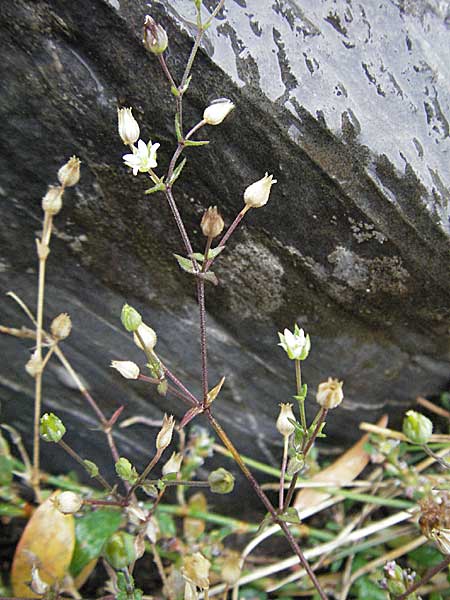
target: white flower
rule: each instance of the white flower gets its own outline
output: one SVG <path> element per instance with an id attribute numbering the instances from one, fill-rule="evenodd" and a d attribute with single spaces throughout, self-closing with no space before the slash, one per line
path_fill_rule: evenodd
<path id="1" fill-rule="evenodd" d="M 82 498 L 77 494 L 73 492 L 69 491 L 65 491 L 60 493 L 54 500 L 54 505 L 57 510 L 64 514 L 73 514 L 79 511 L 82 505 Z"/>
<path id="2" fill-rule="evenodd" d="M 284 404 L 282 403 L 278 406 L 280 406 L 280 412 L 276 424 L 276 426 L 280 434 L 285 437 L 289 437 L 295 430 L 295 428 L 291 421 L 295 421 L 295 417 L 292 410 L 292 404 L 288 403 Z"/>
<path id="3" fill-rule="evenodd" d="M 139 125 L 133 116 L 131 108 L 117 108 L 118 120 L 118 128 L 119 134 L 122 140 L 125 145 L 132 145 L 139 139 L 140 131 Z"/>
<path id="4" fill-rule="evenodd" d="M 316 396 L 316 400 L 319 405 L 326 409 L 332 409 L 340 405 L 344 398 L 342 389 L 343 383 L 329 377 L 327 382 L 319 384 Z"/>
<path id="5" fill-rule="evenodd" d="M 307 358 L 311 345 L 309 335 L 305 335 L 304 330 L 298 328 L 296 323 L 293 334 L 289 329 L 284 329 L 284 334 L 278 333 L 280 341 L 279 345 L 285 350 L 291 360 L 304 360 Z"/>
<path id="6" fill-rule="evenodd" d="M 157 342 L 157 336 L 154 330 L 150 327 L 143 323 L 141 323 L 137 329 L 133 334 L 133 338 L 135 343 L 140 349 L 145 351 L 152 352 Z"/>
<path id="7" fill-rule="evenodd" d="M 271 187 L 274 184 L 278 181 L 273 179 L 273 175 L 270 175 L 266 172 L 264 177 L 256 182 L 247 187 L 244 193 L 244 201 L 249 207 L 256 208 L 264 206 L 267 202 L 269 198 Z"/>
<path id="8" fill-rule="evenodd" d="M 140 374 L 140 370 L 137 364 L 131 361 L 111 361 L 111 367 L 117 370 L 124 378 L 129 379 L 138 379 Z"/>
<path id="9" fill-rule="evenodd" d="M 204 111 L 203 118 L 206 123 L 210 125 L 219 125 L 234 108 L 235 106 L 230 100 L 226 99 L 222 99 L 212 102 Z"/>
<path id="10" fill-rule="evenodd" d="M 152 144 L 150 140 L 147 145 L 142 140 L 138 140 L 138 147 L 133 146 L 133 154 L 127 154 L 122 157 L 126 166 L 130 167 L 133 171 L 133 175 L 137 175 L 138 172 L 147 172 L 151 169 L 155 169 L 157 165 L 156 154 L 160 144 L 158 143 Z"/>

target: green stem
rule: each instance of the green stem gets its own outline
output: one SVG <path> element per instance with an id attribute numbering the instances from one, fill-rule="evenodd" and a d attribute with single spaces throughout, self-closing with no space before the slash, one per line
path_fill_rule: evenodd
<path id="1" fill-rule="evenodd" d="M 305 399 L 303 398 L 302 391 L 301 363 L 301 361 L 296 359 L 295 362 L 296 387 L 297 392 L 297 396 L 302 397 L 299 403 L 300 411 L 301 424 L 306 436 L 307 428 L 305 408 Z"/>

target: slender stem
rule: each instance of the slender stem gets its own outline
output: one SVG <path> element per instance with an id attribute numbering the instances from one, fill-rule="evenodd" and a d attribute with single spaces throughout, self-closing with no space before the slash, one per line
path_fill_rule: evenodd
<path id="1" fill-rule="evenodd" d="M 168 186 L 165 191 L 165 194 L 181 236 L 188 256 L 192 255 L 193 251 L 192 246 L 187 233 L 182 219 L 175 201 L 173 195 L 172 190 L 170 186 Z M 194 270 L 195 269 L 199 270 L 197 262 L 193 259 Z"/>
<path id="2" fill-rule="evenodd" d="M 407 600 L 410 594 L 414 592 L 429 581 L 438 573 L 445 568 L 450 564 L 450 555 L 447 555 L 439 564 L 427 570 L 421 580 L 415 583 L 404 593 L 398 596 L 397 596 L 395 600 Z"/>
<path id="3" fill-rule="evenodd" d="M 279 509 L 282 510 L 284 505 L 284 495 L 285 477 L 287 462 L 288 454 L 288 450 L 289 436 L 284 435 L 284 441 L 283 456 L 282 460 L 280 481 L 279 488 Z"/>
<path id="4" fill-rule="evenodd" d="M 208 258 L 209 251 L 210 251 L 213 238 L 209 236 L 206 243 L 204 253 L 204 263 L 202 267 L 202 272 L 206 271 L 205 270 L 206 262 Z"/>
<path id="5" fill-rule="evenodd" d="M 425 444 L 422 447 L 425 453 L 429 456 L 435 459 L 441 467 L 449 471 L 450 467 L 450 462 L 448 462 L 448 459 L 440 457 L 439 455 L 434 452 Z M 450 454 L 450 447 L 448 451 Z"/>
<path id="6" fill-rule="evenodd" d="M 87 469 L 83 459 L 62 439 L 58 443 L 66 452 L 68 454 L 89 473 L 89 470 Z M 108 482 L 104 479 L 102 475 L 99 474 L 94 477 L 107 491 L 111 493 L 112 489 Z"/>
<path id="7" fill-rule="evenodd" d="M 206 318 L 205 296 L 204 281 L 202 280 L 197 280 L 197 292 L 199 308 L 200 332 L 201 355 L 202 375 L 203 405 L 205 408 L 207 404 L 208 386 L 208 374 L 207 351 L 207 341 Z"/>
<path id="8" fill-rule="evenodd" d="M 304 449 L 304 453 L 305 459 L 314 442 L 316 438 L 320 431 L 322 425 L 328 413 L 328 409 L 324 408 L 321 408 L 317 422 L 315 428 Z"/>
<path id="9" fill-rule="evenodd" d="M 302 397 L 302 399 L 299 403 L 300 407 L 300 411 L 301 423 L 306 436 L 307 428 L 304 397 L 303 399 L 301 392 L 302 390 L 301 368 L 301 364 L 300 360 L 295 360 L 296 387 L 297 392 L 297 396 Z"/>
<path id="10" fill-rule="evenodd" d="M 210 423 L 223 443 L 231 453 L 239 467 L 248 480 L 253 489 L 265 507 L 271 515 L 275 523 L 279 525 L 293 550 L 297 556 L 312 582 L 322 600 L 328 600 L 309 564 L 305 558 L 302 551 L 293 537 L 288 525 L 283 520 L 279 518 L 274 508 L 254 477 L 241 458 L 239 453 L 234 446 L 220 425 L 212 415 L 210 409 L 206 409 L 205 413 Z"/>
<path id="11" fill-rule="evenodd" d="M 186 133 L 185 140 L 189 140 L 193 134 L 206 124 L 206 121 L 202 119 L 203 120 L 199 121 L 187 134 Z"/>
<path id="12" fill-rule="evenodd" d="M 447 410 L 431 402 L 424 398 L 419 396 L 416 400 L 417 403 L 423 406 L 432 412 L 448 419 L 450 419 L 450 411 Z"/>
<path id="13" fill-rule="evenodd" d="M 170 85 L 177 90 L 177 86 L 171 74 L 166 62 L 163 54 L 158 54 L 158 59 L 165 75 L 166 75 Z"/>
<path id="14" fill-rule="evenodd" d="M 127 500 L 129 500 L 136 489 L 140 485 L 141 485 L 153 468 L 157 463 L 161 457 L 163 450 L 157 449 L 155 456 L 151 459 L 144 470 L 133 485 L 131 487 L 129 491 L 128 490 Z"/>
<path id="15" fill-rule="evenodd" d="M 185 87 L 186 83 L 191 71 L 197 52 L 199 48 L 204 31 L 203 27 L 199 27 L 196 36 L 193 47 L 192 47 L 190 55 L 188 59 L 182 79 L 180 86 L 181 91 Z"/>
<path id="16" fill-rule="evenodd" d="M 177 387 L 179 387 L 182 392 L 191 400 L 192 405 L 200 405 L 200 403 L 197 399 L 168 368 L 164 365 L 162 365 L 163 370 L 167 377 L 173 381 Z"/>

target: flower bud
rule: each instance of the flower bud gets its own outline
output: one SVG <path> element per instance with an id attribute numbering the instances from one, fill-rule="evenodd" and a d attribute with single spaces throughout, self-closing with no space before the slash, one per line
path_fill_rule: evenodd
<path id="1" fill-rule="evenodd" d="M 127 567 L 136 560 L 134 537 L 128 533 L 123 531 L 120 531 L 113 534 L 105 545 L 104 554 L 106 560 L 114 569 L 119 570 Z"/>
<path id="2" fill-rule="evenodd" d="M 63 189 L 58 186 L 49 186 L 46 194 L 42 200 L 42 209 L 47 213 L 52 216 L 58 214 L 62 207 L 62 203 Z"/>
<path id="3" fill-rule="evenodd" d="M 216 206 L 207 208 L 204 214 L 201 221 L 201 227 L 203 235 L 208 238 L 214 238 L 220 235 L 224 227 L 224 223 L 223 219 L 218 211 Z"/>
<path id="4" fill-rule="evenodd" d="M 327 382 L 319 383 L 316 399 L 317 403 L 324 409 L 332 409 L 340 405 L 343 400 L 343 393 L 342 389 L 343 383 L 329 377 Z"/>
<path id="5" fill-rule="evenodd" d="M 156 448 L 159 450 L 163 450 L 170 445 L 172 439 L 173 429 L 175 424 L 173 415 L 168 416 L 164 414 L 162 426 L 157 436 L 156 443 Z"/>
<path id="6" fill-rule="evenodd" d="M 59 493 L 53 501 L 55 508 L 64 514 L 73 514 L 79 511 L 82 505 L 83 501 L 81 497 L 77 494 L 73 492 L 69 491 Z"/>
<path id="7" fill-rule="evenodd" d="M 162 469 L 162 475 L 165 476 L 172 473 L 179 473 L 183 459 L 183 455 L 180 453 L 173 452 L 170 458 L 164 465 Z"/>
<path id="8" fill-rule="evenodd" d="M 138 478 L 137 472 L 135 468 L 128 459 L 124 457 L 120 457 L 118 461 L 115 464 L 115 469 L 117 474 L 122 480 L 127 481 L 131 483 L 135 483 Z"/>
<path id="9" fill-rule="evenodd" d="M 122 140 L 125 145 L 132 145 L 139 139 L 140 131 L 139 125 L 133 116 L 131 108 L 117 108 L 118 122 L 118 128 L 119 134 Z"/>
<path id="10" fill-rule="evenodd" d="M 168 43 L 168 37 L 166 32 L 162 26 L 156 23 L 152 16 L 146 15 L 144 23 L 143 40 L 144 45 L 147 50 L 156 55 L 162 54 L 167 49 Z"/>
<path id="11" fill-rule="evenodd" d="M 31 578 L 30 587 L 33 592 L 39 596 L 43 596 L 49 589 L 49 585 L 42 580 L 37 567 L 34 563 L 31 569 Z"/>
<path id="12" fill-rule="evenodd" d="M 135 363 L 131 361 L 117 361 L 115 360 L 111 362 L 111 367 L 117 370 L 124 378 L 129 379 L 133 379 L 135 380 L 139 378 L 140 372 L 139 366 Z"/>
<path id="13" fill-rule="evenodd" d="M 288 355 L 291 360 L 305 360 L 309 353 L 311 346 L 309 334 L 305 336 L 304 330 L 299 328 L 297 324 L 295 324 L 293 333 L 287 329 L 284 330 L 284 334 L 278 333 L 280 341 L 278 345 L 282 347 Z"/>
<path id="14" fill-rule="evenodd" d="M 36 377 L 42 370 L 42 361 L 38 357 L 37 351 L 34 351 L 25 366 L 26 372 L 32 377 Z"/>
<path id="15" fill-rule="evenodd" d="M 265 176 L 261 179 L 247 187 L 244 193 L 244 201 L 246 205 L 252 208 L 256 208 L 264 206 L 267 202 L 269 198 L 271 187 L 274 184 L 278 181 L 273 179 L 273 175 L 269 175 L 265 172 Z"/>
<path id="16" fill-rule="evenodd" d="M 403 421 L 402 430 L 405 436 L 412 442 L 418 444 L 426 444 L 429 440 L 433 431 L 433 424 L 429 418 L 415 411 L 411 410 L 407 412 Z"/>
<path id="17" fill-rule="evenodd" d="M 208 481 L 210 488 L 211 492 L 219 494 L 226 494 L 231 493 L 234 487 L 235 479 L 230 472 L 225 469 L 221 467 L 210 473 L 208 477 Z"/>
<path id="18" fill-rule="evenodd" d="M 78 183 L 80 176 L 80 160 L 76 156 L 72 156 L 67 163 L 66 163 L 59 169 L 58 174 L 58 179 L 63 187 L 70 187 L 75 185 Z"/>
<path id="19" fill-rule="evenodd" d="M 51 332 L 54 338 L 61 340 L 67 338 L 70 334 L 72 326 L 71 320 L 70 316 L 66 313 L 62 313 L 55 318 L 54 318 L 51 324 Z"/>
<path id="20" fill-rule="evenodd" d="M 87 459 L 84 459 L 83 462 L 85 468 L 91 478 L 92 478 L 96 477 L 99 473 L 99 469 L 97 465 L 93 462 Z"/>
<path id="21" fill-rule="evenodd" d="M 134 332 L 133 336 L 135 344 L 142 350 L 149 352 L 152 352 L 157 342 L 157 336 L 154 330 L 150 327 L 143 323 L 138 327 L 137 332 Z"/>
<path id="22" fill-rule="evenodd" d="M 280 406 L 280 412 L 276 424 L 276 426 L 280 434 L 284 437 L 289 437 L 295 430 L 295 428 L 291 421 L 295 421 L 295 417 L 292 410 L 292 404 L 288 403 L 284 404 L 282 403 L 278 406 Z"/>
<path id="23" fill-rule="evenodd" d="M 66 431 L 66 429 L 62 421 L 53 413 L 45 413 L 40 420 L 40 435 L 43 440 L 47 442 L 52 442 L 56 443 L 60 441 L 64 435 Z"/>
<path id="24" fill-rule="evenodd" d="M 241 573 L 241 557 L 239 553 L 235 552 L 230 552 L 223 562 L 221 568 L 221 580 L 229 586 L 234 586 L 240 577 Z"/>
<path id="25" fill-rule="evenodd" d="M 121 314 L 121 321 L 126 330 L 130 332 L 135 332 L 142 323 L 142 318 L 139 312 L 129 305 L 125 304 L 122 309 Z"/>
<path id="26" fill-rule="evenodd" d="M 211 564 L 209 560 L 204 557 L 201 553 L 197 552 L 194 554 L 189 556 L 185 556 L 183 560 L 182 574 L 185 580 L 204 590 L 209 588 L 209 571 Z"/>
<path id="27" fill-rule="evenodd" d="M 219 99 L 212 102 L 204 111 L 203 115 L 203 119 L 207 124 L 212 125 L 219 125 L 234 108 L 236 106 L 228 99 Z"/>

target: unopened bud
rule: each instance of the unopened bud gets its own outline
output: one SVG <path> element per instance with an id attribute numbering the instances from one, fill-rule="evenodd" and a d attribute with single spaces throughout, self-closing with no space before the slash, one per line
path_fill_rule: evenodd
<path id="1" fill-rule="evenodd" d="M 208 481 L 210 488 L 211 492 L 219 494 L 226 494 L 231 493 L 234 487 L 235 479 L 230 472 L 225 469 L 221 467 L 210 473 L 208 477 Z"/>
<path id="2" fill-rule="evenodd" d="M 264 177 L 256 182 L 247 187 L 244 193 L 244 201 L 246 205 L 252 208 L 256 208 L 264 206 L 267 202 L 269 198 L 271 187 L 278 181 L 273 179 L 273 175 L 269 176 L 267 172 Z"/>
<path id="3" fill-rule="evenodd" d="M 405 436 L 412 442 L 418 444 L 426 444 L 429 440 L 433 431 L 433 422 L 425 416 L 415 411 L 411 410 L 407 412 L 403 422 L 402 429 Z"/>
<path id="4" fill-rule="evenodd" d="M 138 477 L 137 472 L 135 468 L 128 459 L 124 457 L 120 457 L 118 461 L 115 464 L 115 469 L 117 474 L 122 480 L 127 481 L 133 484 L 137 481 Z"/>
<path id="5" fill-rule="evenodd" d="M 173 429 L 175 424 L 173 415 L 168 416 L 164 414 L 162 426 L 157 436 L 156 443 L 156 448 L 159 450 L 163 450 L 170 445 L 172 439 Z"/>
<path id="6" fill-rule="evenodd" d="M 203 235 L 208 238 L 214 238 L 218 236 L 222 233 L 224 226 L 224 222 L 216 206 L 207 208 L 204 214 L 201 221 L 201 227 Z"/>
<path id="7" fill-rule="evenodd" d="M 122 140 L 125 145 L 132 145 L 139 139 L 140 131 L 139 125 L 132 114 L 132 108 L 117 108 L 118 122 L 118 128 L 119 134 Z"/>
<path id="8" fill-rule="evenodd" d="M 135 332 L 142 323 L 142 318 L 139 312 L 129 305 L 125 304 L 122 309 L 121 314 L 121 321 L 126 330 L 130 332 Z"/>
<path id="9" fill-rule="evenodd" d="M 284 437 L 288 437 L 295 431 L 295 427 L 291 421 L 295 421 L 295 417 L 292 410 L 292 404 L 288 403 L 285 404 L 281 403 L 280 406 L 280 412 L 276 424 L 276 426 L 280 434 Z"/>
<path id="10" fill-rule="evenodd" d="M 197 552 L 194 554 L 189 556 L 185 556 L 183 560 L 182 574 L 185 580 L 204 590 L 209 588 L 209 571 L 211 564 L 209 560 L 204 557 L 201 553 Z"/>
<path id="11" fill-rule="evenodd" d="M 81 497 L 77 494 L 73 492 L 69 491 L 59 493 L 53 501 L 55 508 L 64 514 L 73 514 L 79 511 L 82 505 L 83 501 Z"/>
<path id="12" fill-rule="evenodd" d="M 311 347 L 310 336 L 305 334 L 303 329 L 299 328 L 297 324 L 295 324 L 293 334 L 289 329 L 285 329 L 282 335 L 279 331 L 278 335 L 281 343 L 277 344 L 283 348 L 291 360 L 305 360 L 309 353 Z"/>
<path id="13" fill-rule="evenodd" d="M 44 441 L 57 443 L 61 440 L 65 433 L 66 429 L 62 421 L 53 413 L 45 413 L 40 420 L 40 435 Z"/>
<path id="14" fill-rule="evenodd" d="M 67 163 L 60 168 L 58 172 L 58 179 L 63 187 L 70 187 L 75 185 L 78 183 L 80 176 L 80 160 L 76 156 L 72 156 Z"/>
<path id="15" fill-rule="evenodd" d="M 163 476 L 173 473 L 178 473 L 181 467 L 183 459 L 183 455 L 180 453 L 173 452 L 169 460 L 163 465 L 162 472 Z"/>
<path id="16" fill-rule="evenodd" d="M 156 23 L 154 19 L 151 16 L 147 15 L 144 22 L 143 43 L 147 50 L 156 55 L 162 54 L 167 49 L 168 43 L 168 37 L 166 32 L 162 26 Z"/>
<path id="17" fill-rule="evenodd" d="M 63 340 L 69 336 L 72 328 L 71 317 L 66 313 L 62 313 L 52 320 L 51 327 L 51 332 L 53 336 L 59 340 Z"/>
<path id="18" fill-rule="evenodd" d="M 140 349 L 148 352 L 152 352 L 157 342 L 157 336 L 154 330 L 150 327 L 143 323 L 142 323 L 134 333 L 133 338 L 135 343 Z"/>
<path id="19" fill-rule="evenodd" d="M 26 362 L 25 368 L 26 372 L 32 377 L 36 377 L 42 370 L 42 361 L 38 357 L 37 351 L 34 351 L 27 363 Z"/>
<path id="20" fill-rule="evenodd" d="M 219 99 L 214 101 L 204 110 L 203 119 L 207 124 L 212 125 L 219 125 L 234 108 L 235 106 L 230 100 L 226 99 Z"/>
<path id="21" fill-rule="evenodd" d="M 123 569 L 127 567 L 136 560 L 134 537 L 125 531 L 120 531 L 113 534 L 109 539 L 105 546 L 104 553 L 105 558 L 112 567 L 117 570 Z"/>
<path id="22" fill-rule="evenodd" d="M 226 583 L 229 587 L 234 586 L 240 577 L 241 573 L 241 555 L 236 552 L 230 552 L 223 562 L 221 569 L 221 577 L 224 583 Z"/>
<path id="23" fill-rule="evenodd" d="M 111 362 L 111 367 L 117 370 L 124 378 L 129 379 L 133 379 L 135 380 L 139 378 L 140 372 L 139 366 L 135 363 L 131 361 L 117 361 L 115 360 Z"/>
<path id="24" fill-rule="evenodd" d="M 30 587 L 33 592 L 38 595 L 42 596 L 47 593 L 48 589 L 49 589 L 49 585 L 42 580 L 40 576 L 39 571 L 36 565 L 33 565 L 31 569 L 31 578 Z"/>
<path id="25" fill-rule="evenodd" d="M 62 207 L 62 203 L 63 189 L 58 186 L 49 186 L 46 194 L 42 200 L 42 208 L 47 214 L 51 215 L 55 215 L 59 213 Z"/>
<path id="26" fill-rule="evenodd" d="M 319 384 L 316 396 L 316 401 L 322 408 L 329 409 L 333 409 L 340 405 L 344 398 L 342 388 L 343 384 L 344 383 L 330 377 L 327 382 Z"/>

